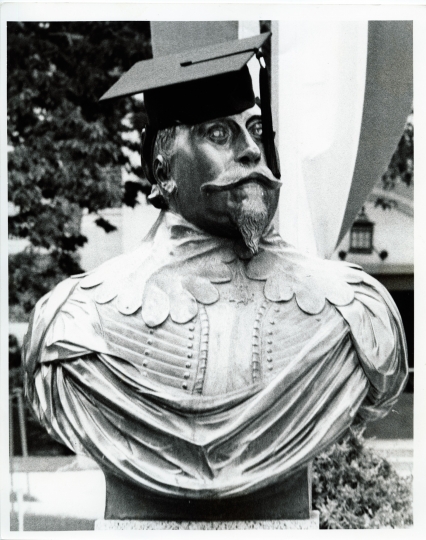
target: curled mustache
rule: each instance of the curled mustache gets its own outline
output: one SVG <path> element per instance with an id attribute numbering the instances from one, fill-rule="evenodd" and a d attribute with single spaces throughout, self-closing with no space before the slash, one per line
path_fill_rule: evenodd
<path id="1" fill-rule="evenodd" d="M 274 177 L 271 171 L 265 167 L 259 167 L 254 171 L 247 175 L 247 168 L 236 166 L 231 169 L 226 171 L 215 180 L 202 184 L 201 191 L 222 191 L 230 189 L 251 181 L 256 181 L 268 188 L 276 190 L 281 188 L 282 182 Z"/>

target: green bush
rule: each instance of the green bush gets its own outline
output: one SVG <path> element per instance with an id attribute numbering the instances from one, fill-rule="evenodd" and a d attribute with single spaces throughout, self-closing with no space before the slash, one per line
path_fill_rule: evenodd
<path id="1" fill-rule="evenodd" d="M 412 478 L 401 478 L 388 462 L 366 447 L 363 435 L 364 428 L 357 427 L 351 429 L 346 437 L 318 456 L 314 461 L 313 474 L 313 505 L 320 513 L 320 529 L 363 529 L 386 528 L 405 528 L 413 525 L 412 504 Z"/>

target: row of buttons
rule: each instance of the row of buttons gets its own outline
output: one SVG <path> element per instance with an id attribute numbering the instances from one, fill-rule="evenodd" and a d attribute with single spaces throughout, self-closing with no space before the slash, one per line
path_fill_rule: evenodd
<path id="1" fill-rule="evenodd" d="M 254 383 L 258 382 L 261 377 L 261 348 L 260 346 L 261 342 L 260 337 L 261 321 L 264 315 L 268 305 L 268 304 L 265 300 L 261 305 L 258 312 L 257 312 L 253 328 L 252 341 L 252 379 Z"/>
<path id="2" fill-rule="evenodd" d="M 195 325 L 191 323 L 188 327 L 190 333 L 188 337 L 187 349 L 188 347 L 187 358 L 189 359 L 193 358 L 193 351 L 192 353 L 193 345 Z M 272 347 L 269 346 L 273 344 L 273 339 L 269 337 L 267 340 L 268 347 L 266 351 L 267 355 L 266 360 L 268 363 L 268 370 L 271 371 L 273 370 L 273 359 L 271 355 L 273 351 Z M 185 391 L 188 387 L 186 380 L 190 379 L 190 374 L 188 371 L 184 371 L 183 377 L 186 381 L 182 382 L 182 387 Z M 267 332 L 268 337 L 273 335 L 273 330 L 271 327 Z M 191 367 L 191 362 L 187 361 L 185 364 L 185 368 L 188 369 Z M 269 322 L 271 326 L 275 326 L 275 321 L 272 317 Z M 148 366 L 148 360 L 145 359 L 143 363 L 144 368 Z M 149 349 L 146 349 L 144 353 L 147 356 L 151 355 Z M 280 308 L 275 306 L 274 310 L 276 313 L 280 313 Z M 147 345 L 152 345 L 152 340 L 150 337 L 147 341 Z M 153 335 L 154 330 L 150 328 L 149 333 Z M 147 376 L 146 370 L 142 375 Z"/>
<path id="3" fill-rule="evenodd" d="M 189 337 L 188 335 L 189 341 L 186 348 L 191 349 L 193 348 L 194 333 L 195 327 L 195 325 L 194 324 L 190 324 L 188 328 L 190 332 Z M 189 379 L 190 375 L 191 374 L 187 371 L 183 374 L 184 379 Z M 182 387 L 185 391 L 188 387 L 188 386 L 187 382 L 183 382 Z M 189 359 L 193 357 L 193 352 L 189 351 L 187 354 L 187 358 L 189 358 Z M 187 361 L 185 365 L 186 369 L 191 367 L 191 362 Z"/>
<path id="4" fill-rule="evenodd" d="M 193 345 L 195 325 L 191 323 L 188 328 L 190 332 L 188 339 L 187 347 L 189 350 L 186 356 L 189 359 L 193 358 L 193 352 L 190 350 L 193 349 Z M 190 372 L 184 371 L 183 378 L 187 381 L 190 377 Z M 185 368 L 187 369 L 191 368 L 192 363 L 188 360 L 185 364 Z M 144 356 L 150 356 L 151 352 L 148 348 L 144 352 Z M 186 389 L 188 388 L 187 382 L 184 381 L 181 388 Z M 144 359 L 143 364 L 144 367 L 147 367 L 149 363 L 147 359 Z M 147 343 L 148 345 L 152 345 L 153 342 L 152 338 L 148 338 Z M 154 329 L 149 329 L 149 334 L 152 335 L 154 334 Z M 147 377 L 148 375 L 147 371 L 143 371 L 143 376 Z"/>
<path id="5" fill-rule="evenodd" d="M 271 355 L 273 351 L 272 347 L 269 346 L 272 345 L 273 341 L 271 337 L 267 338 L 267 344 L 268 346 L 266 350 L 267 355 L 266 359 L 268 363 L 267 370 L 272 371 L 273 369 L 273 359 Z M 270 328 L 267 332 L 267 336 L 272 336 L 273 332 L 272 328 Z M 271 318 L 269 322 L 271 326 L 275 326 L 275 320 Z M 275 306 L 274 310 L 277 314 L 278 313 L 280 312 L 280 308 Z"/>

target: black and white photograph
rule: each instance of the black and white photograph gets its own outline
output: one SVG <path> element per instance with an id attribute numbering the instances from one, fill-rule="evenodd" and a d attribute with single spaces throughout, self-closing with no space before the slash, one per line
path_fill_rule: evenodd
<path id="1" fill-rule="evenodd" d="M 119 538 L 128 531 L 149 537 L 152 531 L 256 531 L 303 530 L 406 529 L 415 534 L 425 523 L 423 505 L 425 438 L 421 427 L 426 395 L 421 320 L 423 281 L 421 214 L 414 228 L 414 174 L 426 173 L 418 138 L 414 160 L 414 124 L 424 143 L 424 112 L 420 89 L 426 90 L 420 43 L 426 34 L 426 17 L 421 6 L 208 4 L 15 3 L 3 4 L 1 12 L 1 412 L 1 538 L 59 538 L 64 531 Z M 416 254 L 416 317 L 413 285 Z M 419 191 L 416 183 L 416 205 L 422 215 Z"/>

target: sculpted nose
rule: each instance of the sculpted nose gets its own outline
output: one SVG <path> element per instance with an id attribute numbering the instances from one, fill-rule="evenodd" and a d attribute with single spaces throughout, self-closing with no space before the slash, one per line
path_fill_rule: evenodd
<path id="1" fill-rule="evenodd" d="M 237 142 L 238 146 L 236 152 L 236 161 L 244 165 L 251 165 L 259 163 L 261 156 L 261 150 L 257 144 L 248 132 L 241 132 Z"/>

